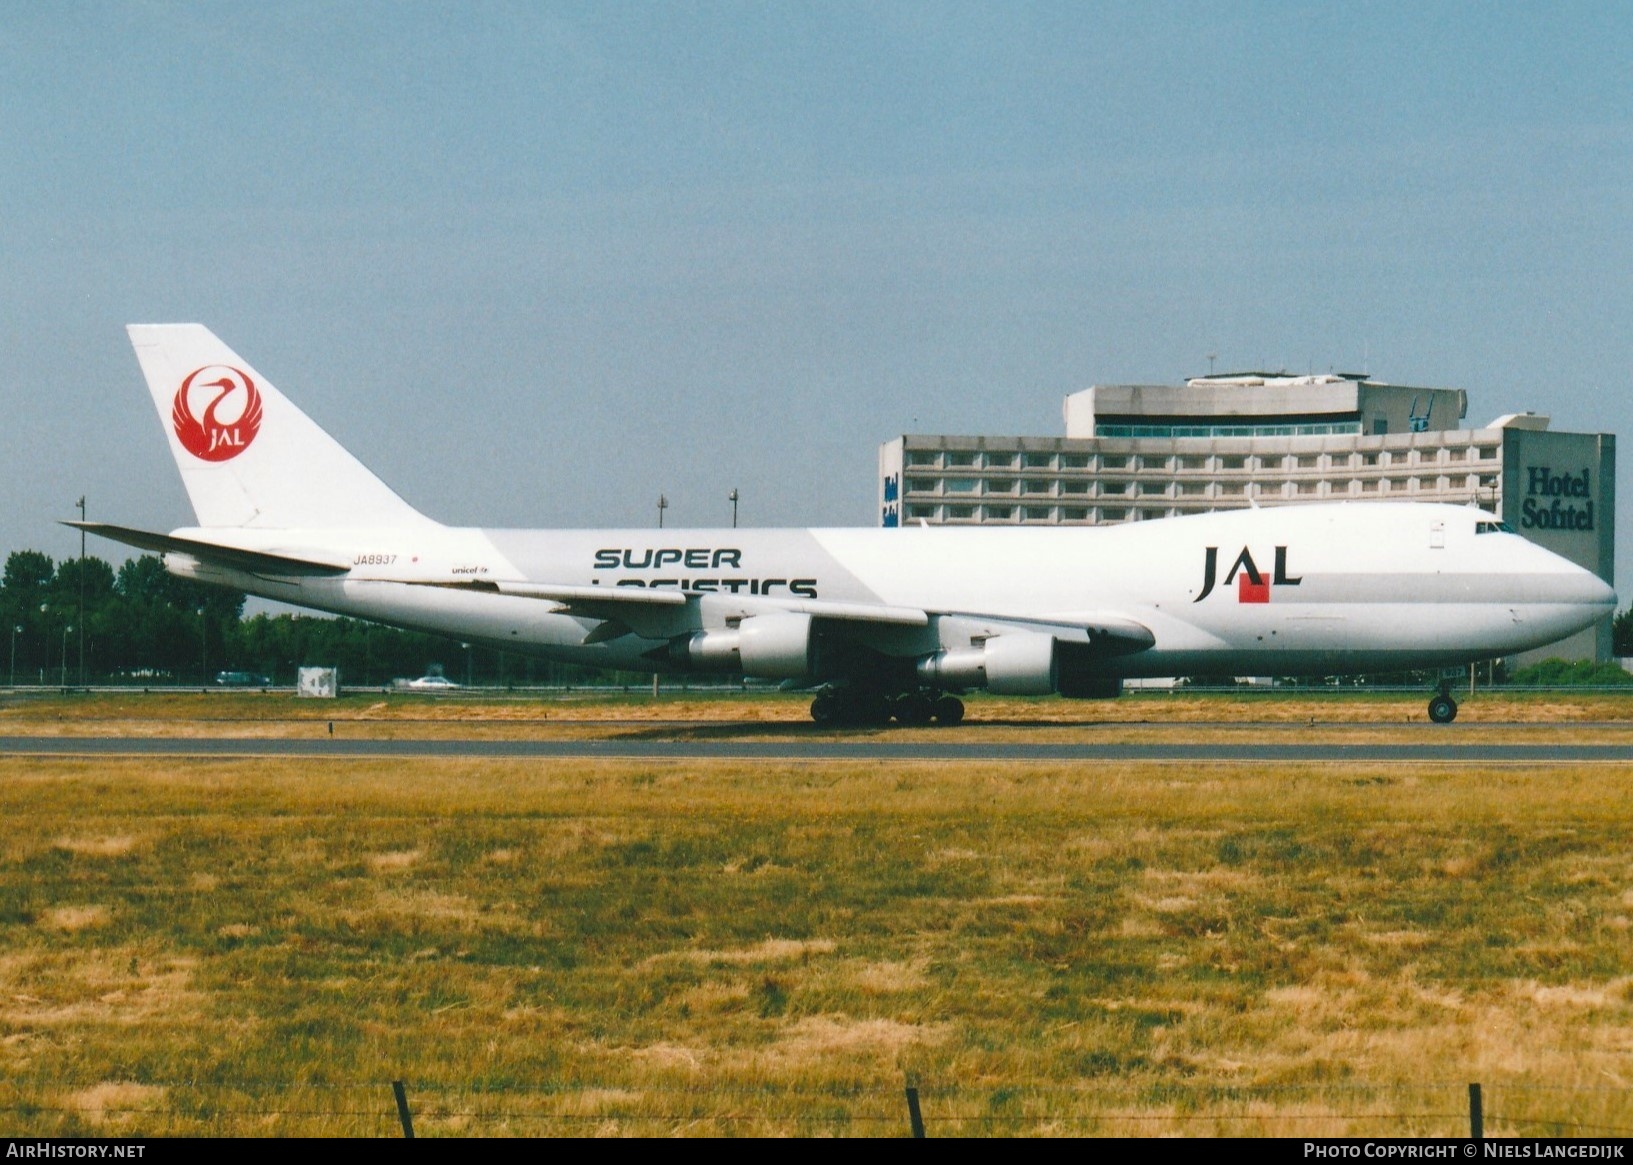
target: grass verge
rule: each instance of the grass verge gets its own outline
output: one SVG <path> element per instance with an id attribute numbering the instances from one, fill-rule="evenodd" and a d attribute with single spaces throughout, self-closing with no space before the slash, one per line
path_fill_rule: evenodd
<path id="1" fill-rule="evenodd" d="M 1467 1080 L 1485 1083 L 1488 1133 L 1631 1129 L 1633 854 L 1625 844 L 1627 767 L 1424 768 L 933 765 L 8 760 L 0 760 L 0 1102 L 10 1134 L 393 1134 L 392 1079 L 406 1080 L 420 1135 L 904 1133 L 903 1084 L 919 1086 L 930 1133 L 1459 1134 Z"/>

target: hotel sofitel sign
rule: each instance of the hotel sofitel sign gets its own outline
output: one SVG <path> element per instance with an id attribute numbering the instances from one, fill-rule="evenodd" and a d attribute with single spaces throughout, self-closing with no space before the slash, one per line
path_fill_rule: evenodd
<path id="1" fill-rule="evenodd" d="M 1591 484 L 1590 469 L 1584 468 L 1578 473 L 1554 473 L 1549 466 L 1530 466 L 1528 470 L 1526 495 L 1521 508 L 1520 526 L 1527 529 L 1571 531 L 1590 531 L 1594 529 L 1594 502 L 1591 498 Z"/>

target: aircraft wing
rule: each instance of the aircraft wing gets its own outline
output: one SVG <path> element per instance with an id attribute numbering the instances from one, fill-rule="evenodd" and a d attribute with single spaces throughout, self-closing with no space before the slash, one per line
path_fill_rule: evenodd
<path id="1" fill-rule="evenodd" d="M 1050 634 L 1063 641 L 1086 645 L 1102 656 L 1119 656 L 1135 654 L 1156 644 L 1153 632 L 1137 620 L 1111 613 L 1099 612 L 1085 618 L 1016 618 L 966 612 L 948 612 L 951 616 L 969 620 L 998 622 L 1007 628 Z"/>
<path id="2" fill-rule="evenodd" d="M 562 605 L 568 613 L 603 617 L 601 611 L 623 612 L 643 604 L 662 607 L 684 606 L 693 593 L 661 588 L 580 586 L 556 586 L 541 584 L 501 582 L 494 584 L 498 592 L 552 600 Z M 798 598 L 782 599 L 747 599 L 751 608 L 809 614 L 821 618 L 926 627 L 930 614 L 923 609 L 873 604 L 850 603 Z"/>
<path id="3" fill-rule="evenodd" d="M 704 596 L 700 593 L 663 588 L 554 584 L 481 580 L 474 582 L 429 582 L 421 584 L 533 598 L 554 602 L 564 614 L 621 622 L 644 613 L 670 612 Z M 922 627 L 930 622 L 930 613 L 923 609 L 879 604 L 838 602 L 794 597 L 781 598 L 717 595 L 710 593 L 708 597 L 741 601 L 744 617 L 776 611 L 807 614 L 830 620 Z"/>
<path id="4" fill-rule="evenodd" d="M 104 523 L 69 520 L 63 524 L 144 550 L 185 554 L 200 562 L 252 573 L 285 576 L 334 576 L 349 573 L 350 564 L 314 555 L 310 556 L 240 549 L 202 541 Z"/>
<path id="5" fill-rule="evenodd" d="M 711 600 L 730 602 L 743 618 L 779 612 L 807 614 L 831 624 L 849 625 L 855 637 L 865 642 L 872 627 L 924 628 L 941 617 L 992 627 L 991 633 L 1025 631 L 1046 634 L 1093 649 L 1096 655 L 1113 656 L 1133 654 L 1153 646 L 1155 639 L 1151 631 L 1138 621 L 1110 613 L 1097 613 L 1087 618 L 1046 618 L 1006 616 L 992 613 L 812 599 L 795 596 L 749 596 L 691 592 L 665 588 L 570 585 L 483 580 L 479 582 L 431 583 L 425 584 L 534 598 L 555 603 L 562 613 L 602 621 L 603 625 L 591 632 L 585 643 L 599 642 L 641 629 L 664 617 L 677 615 L 690 601 Z"/>

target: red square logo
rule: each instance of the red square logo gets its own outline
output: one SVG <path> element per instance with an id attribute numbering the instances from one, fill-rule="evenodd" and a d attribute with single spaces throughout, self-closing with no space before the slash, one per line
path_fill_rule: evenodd
<path id="1" fill-rule="evenodd" d="M 1270 584 L 1268 580 L 1261 577 L 1261 581 L 1257 584 L 1253 583 L 1250 576 L 1245 570 L 1238 575 L 1239 597 L 1239 603 L 1268 603 L 1270 598 Z"/>

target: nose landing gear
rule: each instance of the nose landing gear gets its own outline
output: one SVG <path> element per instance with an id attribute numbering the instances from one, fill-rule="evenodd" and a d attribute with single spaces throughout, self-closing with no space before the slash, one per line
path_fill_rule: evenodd
<path id="1" fill-rule="evenodd" d="M 1450 682 L 1442 680 L 1436 695 L 1431 698 L 1428 705 L 1428 715 L 1432 722 L 1441 724 L 1453 722 L 1457 714 L 1458 706 L 1450 694 Z"/>

